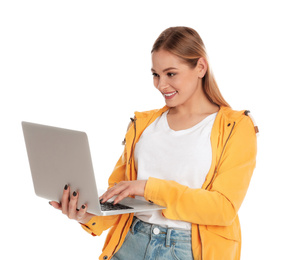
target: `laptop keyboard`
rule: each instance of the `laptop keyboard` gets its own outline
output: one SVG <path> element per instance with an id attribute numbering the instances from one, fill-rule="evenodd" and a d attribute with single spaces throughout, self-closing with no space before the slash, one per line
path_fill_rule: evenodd
<path id="1" fill-rule="evenodd" d="M 117 210 L 128 209 L 132 209 L 134 208 L 125 205 L 119 204 L 120 203 L 114 205 L 112 202 L 107 202 L 103 203 L 100 203 L 101 207 L 101 210 L 104 211 Z"/>

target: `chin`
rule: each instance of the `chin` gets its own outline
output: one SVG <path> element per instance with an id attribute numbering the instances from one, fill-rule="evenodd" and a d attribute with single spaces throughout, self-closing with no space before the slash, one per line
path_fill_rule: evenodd
<path id="1" fill-rule="evenodd" d="M 171 101 L 167 100 L 165 101 L 167 102 L 165 102 L 168 107 L 173 108 L 179 105 L 181 105 L 176 102 Z"/>

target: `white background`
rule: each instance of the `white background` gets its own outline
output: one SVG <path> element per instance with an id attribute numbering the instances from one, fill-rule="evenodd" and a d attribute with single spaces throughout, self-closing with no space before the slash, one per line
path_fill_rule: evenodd
<path id="1" fill-rule="evenodd" d="M 0 5 L 0 181 L 1 207 L 0 220 L 1 254 L 6 259 L 17 259 L 25 257 L 32 259 L 76 259 L 80 258 L 97 259 L 100 254 L 105 236 L 93 237 L 84 232 L 76 222 L 68 219 L 50 206 L 47 201 L 35 196 L 20 123 L 24 120 L 86 131 L 89 135 L 95 171 L 100 185 L 105 187 L 107 179 L 123 149 L 121 144 L 130 118 L 135 110 L 139 111 L 162 107 L 165 101 L 152 85 L 150 53 L 153 42 L 161 31 L 171 26 L 184 25 L 196 29 L 204 40 L 217 81 L 224 96 L 235 110 L 250 109 L 261 131 L 258 141 L 257 166 L 246 198 L 239 212 L 243 234 L 242 260 L 267 259 L 284 259 L 286 243 L 286 155 L 286 61 L 287 55 L 286 24 L 287 20 L 283 1 L 160 1 L 114 1 L 12 0 L 1 0 Z"/>

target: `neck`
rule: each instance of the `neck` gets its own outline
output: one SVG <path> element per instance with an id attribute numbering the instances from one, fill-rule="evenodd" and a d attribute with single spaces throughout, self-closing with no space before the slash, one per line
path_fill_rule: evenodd
<path id="1" fill-rule="evenodd" d="M 219 110 L 219 106 L 211 102 L 206 96 L 201 87 L 200 90 L 197 94 L 198 95 L 194 95 L 192 99 L 185 103 L 177 106 L 170 109 L 170 113 L 175 114 L 186 116 L 200 115 L 207 114 L 211 114 L 216 112 Z"/>

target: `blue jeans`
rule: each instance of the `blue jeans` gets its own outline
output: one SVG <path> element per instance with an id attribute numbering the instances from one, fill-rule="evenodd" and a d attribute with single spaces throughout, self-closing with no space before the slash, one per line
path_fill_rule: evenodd
<path id="1" fill-rule="evenodd" d="M 140 220 L 135 217 L 132 224 L 130 229 L 121 248 L 115 254 L 111 259 L 114 260 L 169 260 L 173 259 L 176 260 L 184 260 L 186 259 L 193 260 L 192 250 L 191 245 L 191 231 L 180 230 L 169 228 L 165 228 L 161 226 L 149 224 L 144 222 Z"/>

